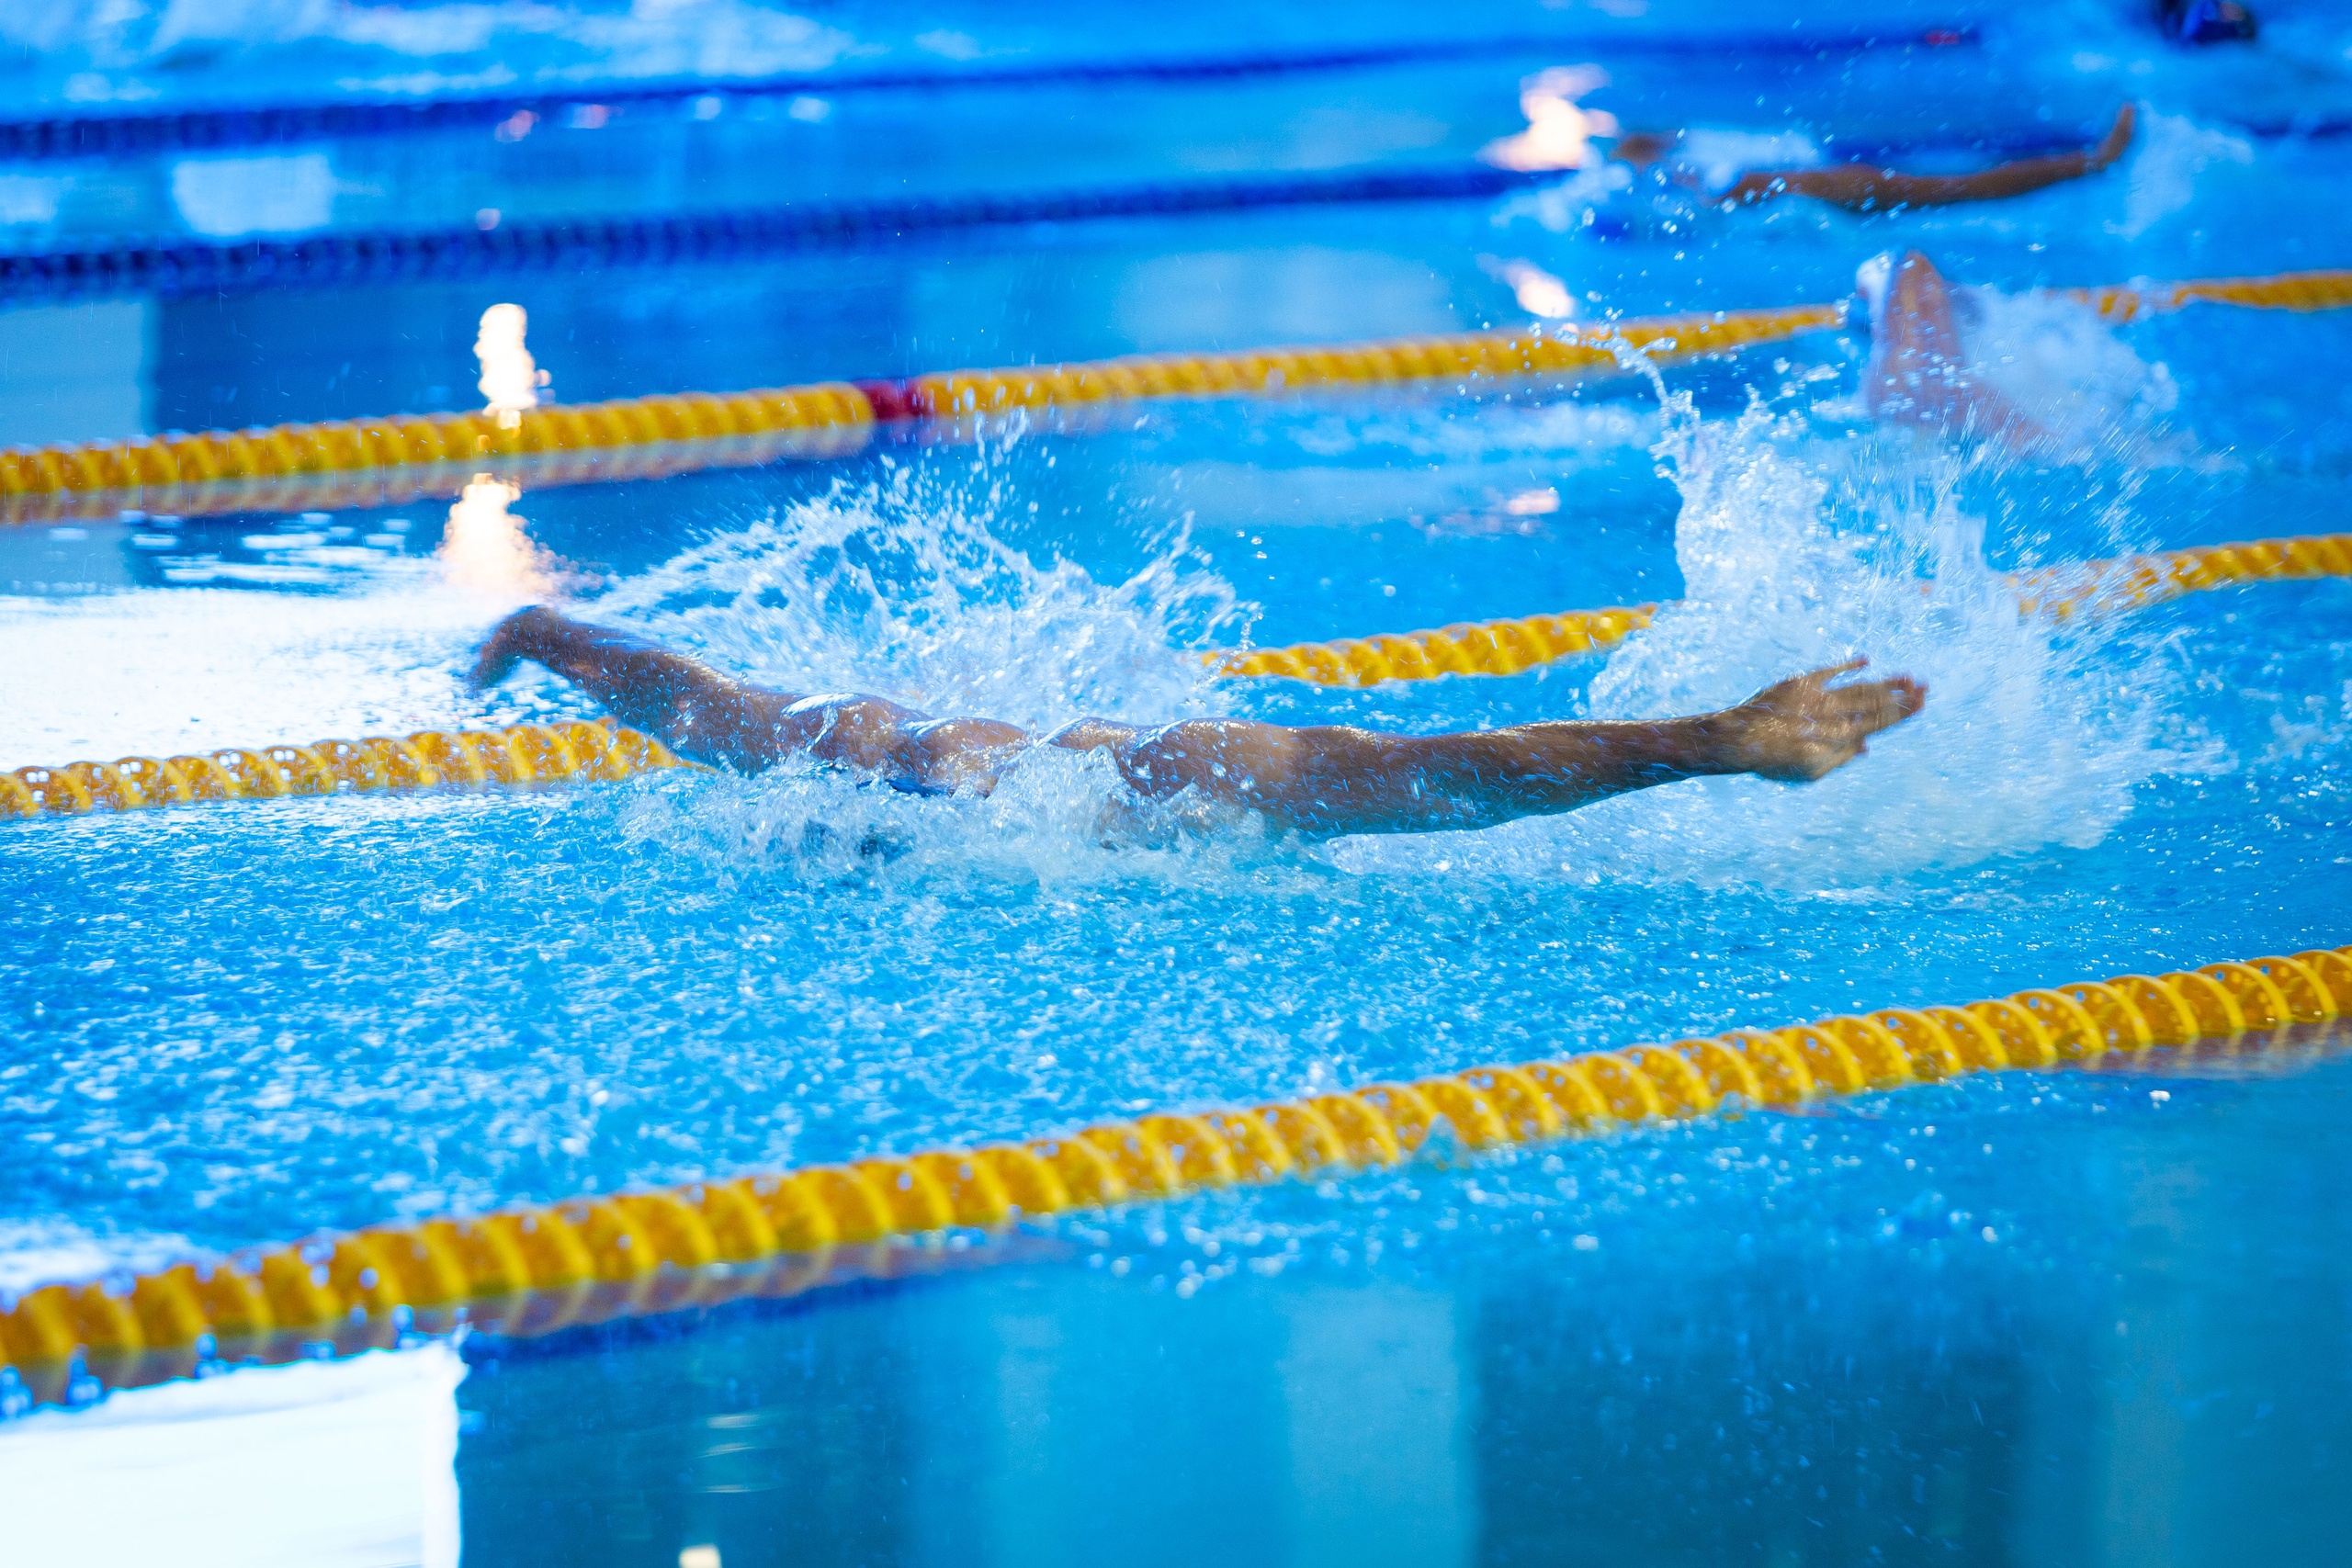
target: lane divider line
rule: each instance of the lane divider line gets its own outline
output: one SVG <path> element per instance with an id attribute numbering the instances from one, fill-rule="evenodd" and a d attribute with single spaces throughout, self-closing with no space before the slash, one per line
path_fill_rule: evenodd
<path id="1" fill-rule="evenodd" d="M 947 421 L 1171 398 L 1252 395 L 1436 379 L 1464 383 L 1544 374 L 1620 373 L 1620 344 L 1665 364 L 1841 326 L 1843 306 L 1815 306 L 1712 315 L 1636 319 L 1602 327 L 1465 333 L 1379 342 L 1197 355 L 1153 355 L 713 394 L 661 395 L 582 405 L 548 405 L 503 414 L 471 412 L 308 423 L 0 451 L 0 498 L 102 492 L 110 503 L 163 512 L 175 486 L 379 473 L 413 465 L 436 466 L 449 477 L 514 460 L 582 460 L 650 445 L 661 448 L 669 472 L 686 471 L 690 443 L 787 434 L 808 442 L 813 456 L 838 456 L 864 446 L 876 422 Z M 712 452 L 713 467 L 769 460 L 768 450 Z M 534 484 L 560 483 L 560 472 L 532 475 Z"/>
<path id="2" fill-rule="evenodd" d="M 2091 306 L 2108 321 L 2123 322 L 2146 315 L 2174 311 L 2197 303 L 2228 304 L 2240 307 L 2308 312 L 2337 309 L 2352 302 L 2352 272 L 2341 269 L 2165 283 L 2143 280 L 2132 284 L 2054 290 L 2058 297 Z"/>
<path id="3" fill-rule="evenodd" d="M 2133 1060 L 2156 1048 L 2242 1054 L 2298 1047 L 2310 1028 L 2352 1015 L 2352 947 L 2032 988 L 1962 1006 L 1899 1009 L 1466 1071 L 1250 1107 L 1156 1114 L 1015 1143 L 948 1148 L 384 1226 L 98 1280 L 45 1285 L 0 1303 L 0 1356 L 38 1399 L 54 1399 L 74 1385 L 75 1363 L 101 1382 L 150 1354 L 237 1357 L 240 1344 L 283 1336 L 320 1342 L 380 1321 L 406 1329 L 480 1321 L 517 1336 L 776 1291 L 775 1259 L 805 1258 L 801 1280 L 820 1282 L 831 1253 L 955 1233 L 997 1233 L 1054 1214 L 1178 1199 L 1209 1190 L 1391 1168 L 1436 1145 L 1472 1156 L 1657 1123 L 1882 1092 L 1978 1072 Z"/>
<path id="4" fill-rule="evenodd" d="M 230 239 L 161 238 L 80 250 L 0 254 L 0 302 L 141 294 L 170 298 L 290 288 L 341 288 L 630 266 L 721 264 L 819 248 L 834 249 L 985 228 L 1313 206 L 1482 199 L 1560 176 L 1464 164 L 1167 181 L 1075 189 L 826 201 L 700 212 L 504 219 L 486 231 L 477 220 L 426 228 L 371 230 Z"/>
<path id="5" fill-rule="evenodd" d="M 1329 686 L 1368 687 L 1390 681 L 1422 681 L 1451 674 L 1513 675 L 1562 660 L 1612 648 L 1649 625 L 1661 605 L 1645 604 L 1456 624 L 1434 629 L 1206 654 L 1204 659 L 1218 675 L 1236 678 L 1284 678 Z M 2228 544 L 2096 560 L 2007 575 L 2020 593 L 2020 615 L 2063 620 L 2080 615 L 2143 607 L 2192 592 L 2261 581 L 2352 577 L 2352 532 Z"/>
<path id="6" fill-rule="evenodd" d="M 103 493 L 111 507 L 131 506 L 162 513 L 179 488 L 268 479 L 320 480 L 331 476 L 359 475 L 373 486 L 403 470 L 422 470 L 456 484 L 501 461 L 555 462 L 538 482 L 562 482 L 564 463 L 590 462 L 650 448 L 665 473 L 707 466 L 683 449 L 688 443 L 723 443 L 707 456 L 713 466 L 764 462 L 775 454 L 766 446 L 738 447 L 746 438 L 824 436 L 809 444 L 815 456 L 862 449 L 874 415 L 864 393 L 844 382 L 729 394 L 649 397 L 526 409 L 506 418 L 484 412 L 291 424 L 0 451 L 0 498 L 72 492 Z"/>
<path id="7" fill-rule="evenodd" d="M 575 721 L 479 731 L 421 731 L 401 739 L 379 738 L 219 750 L 164 758 L 130 756 L 109 762 L 80 761 L 62 766 L 28 766 L 0 774 L 0 819 L 139 810 L 219 801 L 436 790 L 475 790 L 500 785 L 620 781 L 658 770 L 692 766 L 651 737 L 605 722 Z"/>
<path id="8" fill-rule="evenodd" d="M 596 85 L 534 92 L 423 98 L 350 98 L 233 108 L 189 107 L 0 120 L 0 158 L 12 161 L 249 146 L 496 125 L 525 114 L 538 121 L 574 109 L 593 110 L 599 128 L 633 107 L 695 106 L 717 98 L 721 114 L 738 101 L 810 96 L 832 97 L 873 92 L 957 90 L 1144 81 L 1166 84 L 1216 82 L 1552 52 L 1600 57 L 1823 59 L 1884 49 L 1947 48 L 1978 43 L 1975 28 L 1955 24 L 1899 33 L 1824 34 L 1781 31 L 1734 36 L 1643 36 L 1638 34 L 1513 35 L 1487 39 L 1440 39 L 1299 51 L 1263 51 L 1206 56 L 720 76 Z"/>
<path id="9" fill-rule="evenodd" d="M 532 484 L 586 482 L 757 465 L 782 456 L 840 457 L 862 448 L 879 423 L 926 422 L 925 439 L 965 439 L 989 420 L 1023 412 L 1077 414 L 1138 400 L 1218 396 L 1266 396 L 1324 389 L 1450 381 L 1462 390 L 1504 379 L 1622 375 L 1628 350 L 1663 365 L 1843 328 L 1848 316 L 1843 302 L 1624 320 L 1611 323 L 1208 354 L 1129 356 L 1097 362 L 947 372 L 898 379 L 823 383 L 729 394 L 689 393 L 540 407 L 505 417 L 472 412 L 334 421 L 0 451 L 0 518 L 18 522 L 110 515 L 125 508 L 190 515 L 260 508 L 267 481 L 292 481 L 278 504 L 291 510 L 370 503 L 402 486 L 453 487 L 487 466 L 536 465 Z M 2118 320 L 2207 302 L 2308 312 L 2352 305 L 2352 269 L 2251 278 L 2192 280 L 2075 292 L 2082 301 Z M 652 449 L 642 468 L 617 456 L 637 447 Z M 455 493 L 455 488 L 409 489 L 405 493 Z"/>

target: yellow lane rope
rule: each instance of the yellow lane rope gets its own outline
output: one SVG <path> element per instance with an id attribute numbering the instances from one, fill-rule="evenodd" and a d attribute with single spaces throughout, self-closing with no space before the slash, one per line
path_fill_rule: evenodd
<path id="1" fill-rule="evenodd" d="M 381 738 L 220 750 L 165 758 L 126 757 L 112 762 L 80 761 L 60 767 L 30 766 L 0 774 L 0 819 L 150 808 L 214 801 L 439 789 L 477 789 L 492 785 L 624 780 L 646 772 L 688 765 L 653 738 L 603 723 L 576 721 L 480 731 L 423 731 L 399 739 Z"/>
<path id="2" fill-rule="evenodd" d="M 914 378 L 910 412 L 937 418 L 1110 401 L 1270 392 L 1326 387 L 1618 372 L 1628 350 L 1662 363 L 1728 352 L 1844 325 L 1843 305 L 1805 306 L 1628 320 L 1612 323 L 1420 337 L 1363 344 L 1187 355 L 1136 356 L 1089 365 L 951 372 Z"/>
<path id="3" fill-rule="evenodd" d="M 1242 678 L 1285 678 L 1334 686 L 1373 686 L 1386 681 L 1423 681 L 1447 674 L 1513 675 L 1561 659 L 1608 649 L 1650 624 L 1659 605 L 1650 604 L 1458 624 L 1434 629 L 1205 655 L 1216 674 Z M 2020 614 L 2064 619 L 2087 612 L 2141 607 L 2195 592 L 2261 581 L 2352 576 L 2352 533 L 2219 545 L 2052 567 L 2008 577 L 2020 592 Z"/>
<path id="4" fill-rule="evenodd" d="M 19 522 L 102 516 L 127 507 L 189 514 L 377 504 L 449 493 L 487 466 L 537 486 L 655 477 L 709 468 L 754 466 L 786 456 L 832 457 L 862 447 L 877 420 L 978 418 L 1021 410 L 1072 410 L 1124 400 L 1280 392 L 1315 388 L 1615 372 L 1629 349 L 1661 363 L 1735 351 L 1844 325 L 1847 307 L 1835 303 L 1623 320 L 1613 323 L 1442 335 L 1338 345 L 1120 358 L 1101 362 L 936 373 L 899 380 L 827 383 L 726 394 L 682 393 L 509 412 L 378 417 L 0 451 L 0 520 Z M 2352 304 L 2352 272 L 2334 271 L 2059 291 L 2117 321 L 2201 302 L 2309 311 Z"/>
<path id="5" fill-rule="evenodd" d="M 873 412 L 856 387 L 837 383 L 723 395 L 694 394 L 637 398 L 587 405 L 554 405 L 503 413 L 474 412 L 286 424 L 239 431 L 216 431 L 0 452 L 0 496 L 88 491 L 137 496 L 147 491 L 260 479 L 300 479 L 420 468 L 470 474 L 494 459 L 529 460 L 648 447 L 673 449 L 680 444 L 845 429 L 861 441 Z M 540 478 L 543 483 L 563 482 L 560 472 Z"/>
<path id="6" fill-rule="evenodd" d="M 2298 1043 L 2301 1027 L 2352 1015 L 2352 947 L 2030 989 L 1966 1006 L 1894 1010 L 1464 1072 L 1241 1109 L 1149 1115 L 1021 1143 L 944 1149 L 377 1228 L 107 1280 L 32 1289 L 0 1313 L 0 1357 L 37 1388 L 57 1388 L 77 1352 L 100 1374 L 133 1375 L 143 1354 L 185 1358 L 203 1342 L 232 1359 L 248 1345 L 323 1340 L 372 1324 L 447 1325 L 462 1315 L 521 1333 L 784 1291 L 774 1260 L 801 1258 L 797 1289 L 825 1279 L 831 1253 L 959 1230 L 1001 1231 L 1029 1218 L 1180 1197 L 1209 1189 L 1388 1168 L 1415 1156 L 1444 1123 L 1454 1145 L 1472 1154 L 1747 1108 L 1778 1108 L 1995 1070 L 2133 1058 L 2155 1046 L 2243 1053 Z"/>
<path id="7" fill-rule="evenodd" d="M 1367 687 L 1386 682 L 1428 680 L 1449 674 L 1513 675 L 1568 657 L 1608 649 L 1650 624 L 1659 605 L 1650 604 L 1457 624 L 1433 629 L 1211 654 L 1205 659 L 1216 675 L 1239 678 L 1286 678 L 1333 686 Z"/>
<path id="8" fill-rule="evenodd" d="M 2328 270 L 2248 277 L 2192 280 L 2170 283 L 2149 282 L 2094 288 L 2055 290 L 2056 296 L 2091 306 L 2105 321 L 2121 322 L 2147 314 L 2174 310 L 2199 302 L 2306 312 L 2352 306 L 2352 270 Z"/>
<path id="9" fill-rule="evenodd" d="M 929 374 L 908 379 L 763 389 L 736 394 L 679 394 L 524 410 L 331 422 L 0 451 L 0 514 L 20 521 L 58 515 L 41 498 L 89 497 L 84 515 L 123 506 L 187 513 L 245 509 L 265 499 L 254 484 L 288 487 L 311 505 L 334 505 L 335 491 L 406 496 L 448 491 L 485 466 L 531 465 L 516 474 L 535 486 L 650 477 L 705 468 L 753 466 L 784 456 L 833 457 L 863 446 L 876 420 L 961 418 L 1139 400 L 1277 392 L 1333 386 L 1617 371 L 1621 352 L 1634 351 L 1665 364 L 1840 326 L 1845 310 L 1830 305 L 1636 319 L 1599 326 L 1467 333 L 1349 344 L 1211 354 L 1134 356 L 1091 363 Z M 630 462 L 618 456 L 641 446 L 659 449 L 650 461 Z M 389 479 L 418 468 L 414 485 Z"/>

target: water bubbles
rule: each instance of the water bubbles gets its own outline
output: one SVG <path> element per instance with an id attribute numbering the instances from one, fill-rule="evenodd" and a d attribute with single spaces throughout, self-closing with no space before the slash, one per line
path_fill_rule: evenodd
<path id="1" fill-rule="evenodd" d="M 1459 863 L 1551 877 L 1568 866 L 1600 880 L 1734 881 L 1863 892 L 1930 866 L 1956 866 L 2052 844 L 2094 845 L 2131 810 L 2134 787 L 2159 772 L 2211 763 L 2177 742 L 2169 717 L 2184 677 L 2125 622 L 2082 619 L 2065 626 L 2020 617 L 2015 589 L 1985 562 L 1987 519 L 1967 504 L 1965 480 L 2010 458 L 1902 434 L 1851 436 L 1801 414 L 1776 415 L 1757 404 L 1732 420 L 1702 420 L 1686 393 L 1665 397 L 1666 423 L 1655 452 L 1682 497 L 1675 535 L 1684 595 L 1611 655 L 1589 691 L 1590 717 L 1632 721 L 1720 709 L 1787 675 L 1866 655 L 1877 674 L 1913 673 L 1930 688 L 1926 713 L 1873 740 L 1867 754 L 1819 783 L 1797 788 L 1743 778 L 1690 781 L 1441 845 L 1350 843 L 1335 858 L 1351 868 Z M 2069 375 L 2116 392 L 2111 412 L 2162 404 L 2165 378 L 2119 347 L 2126 366 L 2072 365 Z"/>
<path id="2" fill-rule="evenodd" d="M 1180 526 L 1125 580 L 1102 583 L 1069 559 L 1037 560 L 1003 542 L 991 526 L 1018 498 L 1001 472 L 985 462 L 967 475 L 894 466 L 874 485 L 834 491 L 709 539 L 587 605 L 594 619 L 630 621 L 664 641 L 695 647 L 731 674 L 801 693 L 868 692 L 944 716 L 991 716 L 1041 730 L 1087 716 L 1158 723 L 1211 711 L 1208 670 L 1183 653 L 1237 630 L 1244 611 L 1229 587 L 1205 569 Z"/>

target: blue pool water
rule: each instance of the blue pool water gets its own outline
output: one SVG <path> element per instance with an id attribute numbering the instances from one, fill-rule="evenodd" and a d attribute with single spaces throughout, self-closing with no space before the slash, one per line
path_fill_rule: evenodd
<path id="1" fill-rule="evenodd" d="M 22 299 L 0 307 L 0 445 L 477 406 L 476 322 L 512 301 L 559 400 L 1521 324 L 1510 263 L 1558 278 L 1582 318 L 1841 299 L 1870 254 L 1917 245 L 1977 293 L 1967 332 L 1983 372 L 2064 437 L 2063 460 L 1875 431 L 1860 407 L 1859 333 L 1570 389 L 1404 389 L 1136 407 L 1081 434 L 1033 429 L 650 481 L 528 490 L 507 505 L 530 549 L 441 500 L 322 513 L 30 524 L 0 529 L 0 766 L 594 714 L 551 676 L 469 695 L 457 677 L 498 615 L 545 592 L 755 678 L 1046 725 L 1220 714 L 1421 731 L 1696 711 L 1855 651 L 1929 682 L 1929 708 L 1817 786 L 1695 782 L 1483 833 L 1284 842 L 1241 820 L 1103 838 L 1115 777 L 1067 753 L 1025 762 L 990 799 L 914 799 L 832 776 L 670 774 L 593 788 L 276 802 L 6 824 L 0 852 L 0 1294 L 334 1230 L 1072 1127 L 1685 1035 L 2344 943 L 2352 589 L 2339 580 L 2205 592 L 2127 616 L 2021 624 L 1998 573 L 2097 556 L 2343 528 L 2352 316 L 2200 308 L 2109 329 L 2034 288 L 2352 263 L 2343 138 L 2275 131 L 2352 113 L 2352 31 L 2324 7 L 2280 3 L 2252 50 L 2181 51 L 2128 6 L 1821 6 L 1794 20 L 1826 39 L 1972 28 L 1957 43 L 1770 53 L 1753 15 L 1684 5 L 1111 13 L 744 6 L 133 5 L 0 22 L 0 73 L 21 117 L 382 96 L 1495 40 L 1491 54 L 1224 79 L 865 89 L 536 125 L 20 163 L 0 171 L 6 252 L 534 220 L 1466 164 L 1521 119 L 1523 74 L 1591 59 L 1618 118 L 1890 147 L 1938 169 L 2143 104 L 2143 139 L 2112 174 L 2005 203 L 1864 219 L 1793 201 L 1750 212 L 1539 187 L 1474 201 L 1325 205 L 991 228 L 727 259 L 200 295 Z M 1237 1560 L 1274 1563 L 2330 1562 L 2347 1525 L 2343 1039 L 2311 1031 L 2276 1048 L 1988 1077 L 1385 1173 L 1079 1216 L 922 1253 L 890 1279 L 524 1341 L 481 1335 L 40 1409 L 0 1376 L 0 1540 L 98 1561 L 662 1564 Z M 1606 659 L 1360 691 L 1212 679 L 1201 651 L 1647 600 L 1679 602 Z"/>

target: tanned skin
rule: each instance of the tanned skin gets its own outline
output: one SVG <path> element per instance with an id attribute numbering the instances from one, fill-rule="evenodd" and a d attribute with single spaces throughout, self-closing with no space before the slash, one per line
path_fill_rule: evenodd
<path id="1" fill-rule="evenodd" d="M 1037 745 L 1107 753 L 1128 785 L 1148 800 L 1166 800 L 1184 793 L 1260 812 L 1273 827 L 1312 837 L 1486 828 L 1525 817 L 1561 813 L 1611 795 L 1697 776 L 1747 773 L 1795 784 L 1815 780 L 1863 753 L 1866 739 L 1920 710 L 1927 690 L 1908 676 L 1831 684 L 1865 666 L 1861 659 L 1782 681 L 1734 708 L 1693 716 L 1637 723 L 1542 722 L 1487 731 L 1408 737 L 1338 726 L 1292 728 L 1237 719 L 1191 720 L 1148 728 L 1088 718 L 1041 736 L 992 718 L 932 716 L 876 696 L 802 694 L 731 681 L 692 658 L 536 606 L 502 621 L 482 646 L 471 678 L 478 690 L 495 683 L 527 659 L 568 678 L 628 726 L 655 736 L 684 757 L 749 774 L 796 759 L 841 769 L 919 793 L 988 793 L 1020 754 Z"/>
<path id="2" fill-rule="evenodd" d="M 2064 154 L 2018 160 L 1964 175 L 1917 175 L 1863 164 L 1749 172 L 1714 198 L 1724 204 L 1752 205 L 1791 195 L 1808 197 L 1862 212 L 1882 212 L 1902 208 L 1943 206 L 2014 197 L 2102 171 L 2122 157 L 2136 131 L 2136 107 L 2127 103 L 2120 111 L 2109 133 L 2097 146 Z M 1639 132 L 1619 140 L 1613 155 L 1637 167 L 1658 161 L 1672 152 L 1673 137 Z"/>
<path id="3" fill-rule="evenodd" d="M 1861 381 L 1865 407 L 1880 422 L 1910 424 L 1949 434 L 1978 434 L 1996 438 L 2020 451 L 2050 443 L 2048 432 L 1969 373 L 1949 285 L 1924 254 L 1913 249 L 1894 261 L 1871 313 L 1871 355 Z"/>

